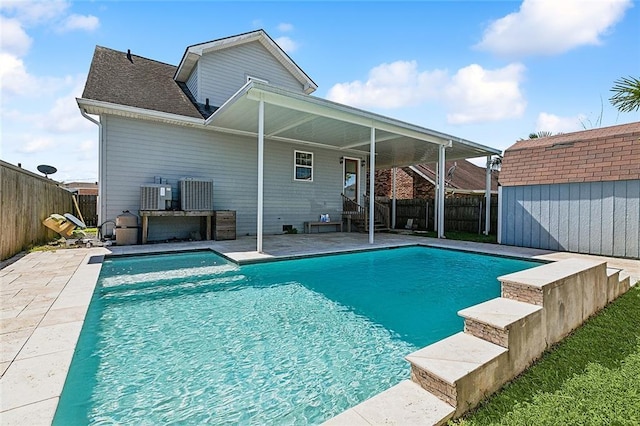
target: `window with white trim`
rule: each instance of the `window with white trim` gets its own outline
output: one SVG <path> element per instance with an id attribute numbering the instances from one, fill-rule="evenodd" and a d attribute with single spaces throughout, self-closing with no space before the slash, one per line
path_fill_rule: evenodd
<path id="1" fill-rule="evenodd" d="M 313 153 L 309 152 L 297 151 L 297 149 L 294 153 L 294 181 L 313 181 Z"/>

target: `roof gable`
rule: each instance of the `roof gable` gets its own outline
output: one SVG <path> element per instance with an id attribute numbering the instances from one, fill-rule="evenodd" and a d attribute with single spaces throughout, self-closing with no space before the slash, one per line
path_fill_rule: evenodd
<path id="1" fill-rule="evenodd" d="M 299 81 L 304 88 L 304 93 L 309 94 L 313 92 L 317 89 L 317 85 L 313 81 L 263 30 L 259 30 L 194 45 L 187 47 L 179 65 L 174 75 L 174 79 L 179 82 L 186 82 L 198 61 L 203 54 L 209 53 L 256 41 L 263 45 L 285 68 L 289 72 Z"/>
<path id="2" fill-rule="evenodd" d="M 519 141 L 505 151 L 500 176 L 500 184 L 506 186 L 584 182 L 615 181 L 621 180 L 640 179 L 640 122 L 576 132 L 537 139 Z"/>

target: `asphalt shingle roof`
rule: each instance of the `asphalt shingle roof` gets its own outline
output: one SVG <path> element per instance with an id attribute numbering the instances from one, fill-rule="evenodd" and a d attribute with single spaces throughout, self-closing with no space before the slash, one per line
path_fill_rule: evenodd
<path id="1" fill-rule="evenodd" d="M 486 182 L 486 169 L 478 166 L 466 160 L 459 160 L 457 161 L 449 161 L 445 162 L 445 173 L 453 168 L 453 172 L 451 176 L 445 174 L 445 178 L 446 186 L 451 188 L 467 190 L 485 190 Z M 435 166 L 425 164 L 414 166 L 432 180 L 436 181 Z M 491 178 L 491 190 L 497 190 L 498 184 L 498 173 L 492 171 Z"/>
<path id="2" fill-rule="evenodd" d="M 518 141 L 505 151 L 500 176 L 500 184 L 506 186 L 611 181 L 640 179 L 640 122 L 557 135 L 544 138 Z"/>
<path id="3" fill-rule="evenodd" d="M 199 110 L 199 106 L 191 99 L 185 86 L 175 82 L 173 78 L 176 71 L 175 66 L 148 59 L 131 53 L 129 60 L 126 53 L 103 47 L 97 46 L 95 50 L 82 98 L 141 108 L 196 118 L 202 118 L 206 117 Z"/>

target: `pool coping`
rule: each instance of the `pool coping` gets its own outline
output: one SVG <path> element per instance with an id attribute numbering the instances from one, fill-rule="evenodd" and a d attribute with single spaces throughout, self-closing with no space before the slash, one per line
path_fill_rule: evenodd
<path id="1" fill-rule="evenodd" d="M 311 239 L 305 236 L 297 242 L 305 245 L 296 247 L 291 236 L 273 236 L 271 242 L 285 241 L 278 254 L 267 254 L 238 249 L 249 247 L 255 238 L 241 238 L 242 243 L 206 242 L 64 250 L 57 253 L 74 252 L 73 259 L 56 266 L 55 252 L 32 253 L 0 270 L 2 297 L 15 293 L 12 297 L 29 295 L 33 297 L 15 317 L 28 317 L 35 325 L 11 331 L 12 318 L 3 305 L 2 328 L 1 336 L 14 335 L 9 346 L 20 345 L 19 349 L 8 362 L 3 354 L 0 382 L 0 412 L 3 424 L 51 424 L 89 303 L 93 294 L 102 263 L 94 261 L 96 256 L 114 256 L 181 252 L 199 250 L 211 250 L 241 265 L 271 261 L 290 260 L 314 256 L 320 256 L 413 246 L 420 246 L 468 251 L 492 255 L 548 262 L 568 257 L 580 257 L 584 255 L 488 244 L 431 239 L 426 237 L 402 236 L 377 237 L 378 243 L 373 246 L 367 244 L 366 237 L 358 234 L 339 238 L 351 240 L 351 247 L 339 247 L 339 240 L 332 236 L 318 236 Z M 48 297 L 35 294 L 38 286 L 26 281 L 25 288 L 16 291 L 17 275 L 24 274 L 28 280 L 35 280 L 28 271 L 39 265 L 54 265 L 48 280 L 41 286 Z M 640 278 L 640 261 L 624 259 L 604 258 L 616 261 L 634 262 L 631 275 L 636 279 Z M 325 241 L 325 246 L 315 245 L 313 250 L 308 249 L 308 241 Z M 32 312 L 38 319 L 24 313 Z M 59 290 L 53 290 L 54 282 Z M 268 248 L 270 239 L 265 240 Z"/>

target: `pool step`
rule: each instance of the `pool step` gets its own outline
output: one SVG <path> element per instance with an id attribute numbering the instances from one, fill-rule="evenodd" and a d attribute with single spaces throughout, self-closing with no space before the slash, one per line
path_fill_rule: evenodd
<path id="1" fill-rule="evenodd" d="M 322 426 L 363 426 L 387 424 L 392 425 L 438 425 L 445 424 L 454 415 L 454 408 L 423 389 L 417 384 L 409 380 L 404 380 L 398 384 L 325 422 Z"/>
<path id="2" fill-rule="evenodd" d="M 464 332 L 503 347 L 509 349 L 508 358 L 511 371 L 520 371 L 526 368 L 539 356 L 541 351 L 546 347 L 545 337 L 542 331 L 543 313 L 543 307 L 505 298 L 497 298 L 462 310 L 457 313 L 465 319 Z"/>
<path id="3" fill-rule="evenodd" d="M 630 288 L 630 275 L 616 268 L 611 268 L 607 267 L 607 277 L 608 281 L 607 288 L 607 297 L 608 303 L 616 299 L 621 295 L 627 292 Z"/>
<path id="4" fill-rule="evenodd" d="M 448 404 L 457 407 L 456 414 L 463 412 L 469 407 L 469 402 L 475 402 L 481 400 L 484 396 L 497 390 L 496 384 L 502 383 L 501 377 L 508 363 L 508 350 L 503 347 L 466 333 L 461 332 L 414 352 L 405 358 L 411 365 L 411 378 L 423 388 Z"/>

